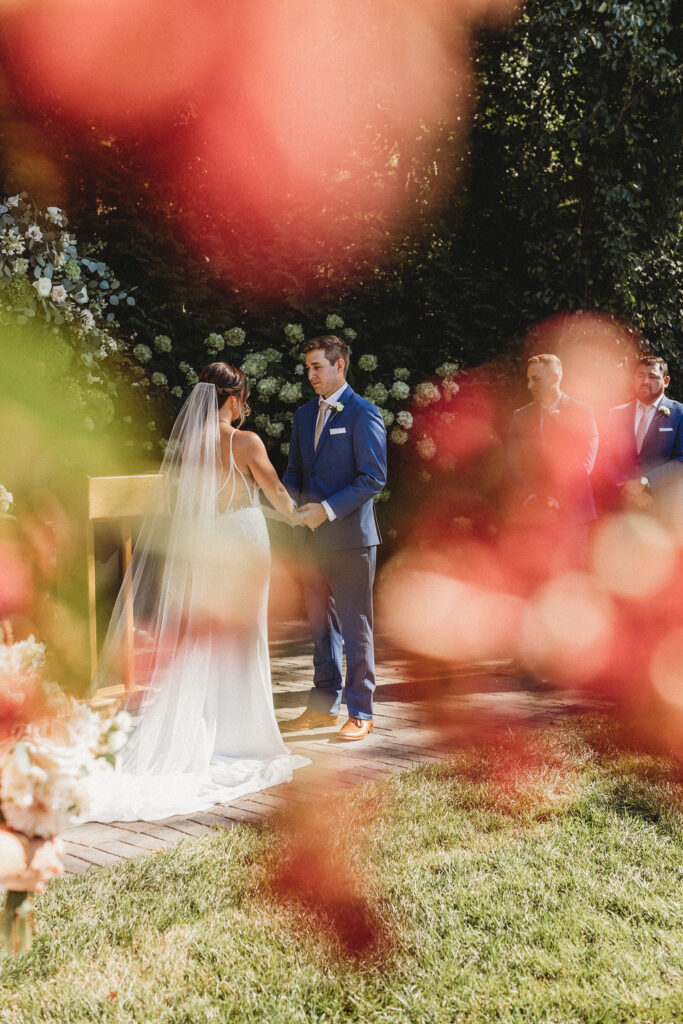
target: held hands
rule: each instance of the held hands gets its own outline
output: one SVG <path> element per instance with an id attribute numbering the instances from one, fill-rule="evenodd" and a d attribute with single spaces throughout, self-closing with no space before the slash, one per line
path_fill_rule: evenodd
<path id="1" fill-rule="evenodd" d="M 294 514 L 297 518 L 297 525 L 307 526 L 312 532 L 318 528 L 323 522 L 327 521 L 327 514 L 324 506 L 320 503 L 308 503 L 299 507 Z"/>

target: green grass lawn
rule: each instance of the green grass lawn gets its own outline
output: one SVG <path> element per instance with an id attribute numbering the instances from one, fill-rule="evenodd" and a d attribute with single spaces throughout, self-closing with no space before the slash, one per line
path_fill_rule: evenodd
<path id="1" fill-rule="evenodd" d="M 289 850 L 276 825 L 237 828 L 117 867 L 55 882 L 38 904 L 38 936 L 30 954 L 0 960 L 0 1021 L 5 1022 L 257 1022 L 468 1022 L 680 1024 L 683 1020 L 683 809 L 679 771 L 664 759 L 620 749 L 606 720 L 593 717 L 556 726 L 528 737 L 519 755 L 512 740 L 344 794 L 335 800 L 329 819 L 336 853 L 359 880 L 354 896 L 364 896 L 390 942 L 364 959 L 344 954 L 326 927 L 325 913 L 307 910 L 296 900 L 274 899 L 268 881 Z"/>

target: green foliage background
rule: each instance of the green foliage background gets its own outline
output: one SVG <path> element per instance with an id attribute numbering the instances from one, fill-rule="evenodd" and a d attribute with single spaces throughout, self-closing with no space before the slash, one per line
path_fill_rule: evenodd
<path id="1" fill-rule="evenodd" d="M 469 366 L 514 354 L 529 326 L 560 310 L 596 309 L 626 320 L 649 346 L 669 359 L 678 398 L 683 377 L 683 325 L 681 221 L 682 31 L 674 0 L 632 0 L 619 4 L 596 0 L 530 0 L 512 29 L 478 36 L 474 55 L 478 94 L 468 141 L 444 126 L 440 133 L 421 133 L 413 157 L 404 157 L 397 140 L 377 134 L 378 152 L 392 155 L 391 172 L 405 176 L 408 209 L 403 231 L 390 239 L 371 210 L 358 223 L 359 236 L 374 239 L 371 251 L 353 269 L 352 252 L 328 261 L 312 236 L 307 257 L 268 261 L 269 298 L 234 288 L 231 260 L 246 268 L 255 256 L 249 226 L 232 219 L 231 209 L 214 209 L 201 159 L 191 168 L 190 186 L 181 193 L 171 175 L 195 126 L 193 110 L 177 112 L 149 134 L 124 139 L 71 127 L 57 110 L 49 115 L 22 112 L 40 132 L 69 189 L 65 206 L 78 237 L 96 248 L 138 300 L 123 324 L 148 346 L 158 333 L 172 336 L 175 348 L 162 368 L 171 386 L 186 383 L 177 368 L 181 360 L 196 366 L 207 360 L 203 341 L 209 333 L 241 326 L 247 331 L 249 351 L 282 345 L 282 325 L 301 322 L 307 335 L 322 331 L 326 314 L 336 312 L 358 333 L 353 356 L 372 351 L 390 368 L 403 365 L 425 376 L 447 357 Z M 206 225 L 207 251 L 216 252 L 216 238 L 230 239 L 220 263 L 190 245 L 181 232 L 178 213 L 189 210 Z M 6 159 L 4 176 L 7 192 L 26 186 L 12 179 L 11 161 Z M 296 218 L 288 208 L 278 231 L 296 231 Z M 4 150 L 12 152 L 11 119 L 6 112 Z"/>

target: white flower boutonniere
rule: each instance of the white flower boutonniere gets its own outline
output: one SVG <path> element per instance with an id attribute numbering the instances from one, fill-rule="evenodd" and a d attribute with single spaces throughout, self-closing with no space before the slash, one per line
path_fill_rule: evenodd
<path id="1" fill-rule="evenodd" d="M 668 407 L 663 405 L 659 407 L 658 412 L 661 415 L 668 418 L 671 414 L 671 409 Z"/>
<path id="2" fill-rule="evenodd" d="M 344 410 L 344 404 L 340 400 L 331 404 L 331 407 L 335 412 L 340 413 Z"/>

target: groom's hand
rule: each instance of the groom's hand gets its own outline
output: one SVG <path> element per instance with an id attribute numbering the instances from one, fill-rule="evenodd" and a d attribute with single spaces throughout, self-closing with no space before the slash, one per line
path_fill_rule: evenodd
<path id="1" fill-rule="evenodd" d="M 320 503 L 311 503 L 299 506 L 298 512 L 301 514 L 301 523 L 313 531 L 328 519 L 324 506 Z"/>

